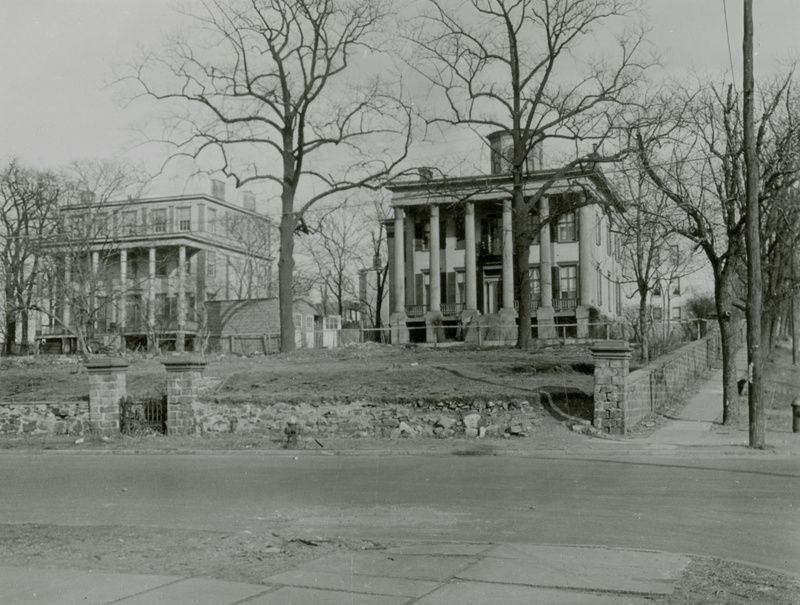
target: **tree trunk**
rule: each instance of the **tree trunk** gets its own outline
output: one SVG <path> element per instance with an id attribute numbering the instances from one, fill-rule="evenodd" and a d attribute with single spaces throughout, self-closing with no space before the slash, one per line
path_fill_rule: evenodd
<path id="1" fill-rule="evenodd" d="M 16 333 L 16 314 L 13 308 L 14 289 L 8 283 L 4 293 L 5 299 L 5 314 L 4 312 L 5 331 L 4 352 L 8 355 L 13 354 L 13 345 L 15 341 Z"/>
<path id="2" fill-rule="evenodd" d="M 296 347 L 295 342 L 295 328 L 293 322 L 293 273 L 294 267 L 293 252 L 295 221 L 293 210 L 293 201 L 284 194 L 282 203 L 283 209 L 279 227 L 280 243 L 278 269 L 279 297 L 280 335 L 280 349 L 282 353 L 294 351 Z"/>
<path id="3" fill-rule="evenodd" d="M 722 423 L 726 425 L 733 424 L 738 416 L 738 407 L 736 403 L 738 397 L 736 355 L 739 348 L 738 335 L 738 326 L 734 325 L 730 318 L 719 315 L 718 323 L 720 330 L 722 364 L 723 376 L 723 414 Z"/>
<path id="4" fill-rule="evenodd" d="M 644 364 L 648 363 L 650 359 L 649 352 L 649 340 L 647 328 L 647 304 L 646 302 L 647 292 L 642 293 L 640 290 L 639 314 L 638 319 L 641 344 L 641 353 L 642 363 Z"/>
<path id="5" fill-rule="evenodd" d="M 530 282 L 529 268 L 531 239 L 530 226 L 530 207 L 525 201 L 523 194 L 523 184 L 521 172 L 515 171 L 514 176 L 512 209 L 513 223 L 513 232 L 512 230 L 515 271 L 515 296 L 518 303 L 518 331 L 517 348 L 526 349 L 530 346 L 531 333 Z"/>

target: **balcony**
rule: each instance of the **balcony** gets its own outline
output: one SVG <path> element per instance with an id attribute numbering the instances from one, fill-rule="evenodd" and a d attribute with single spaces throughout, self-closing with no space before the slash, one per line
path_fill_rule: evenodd
<path id="1" fill-rule="evenodd" d="M 579 300 L 576 298 L 553 298 L 553 307 L 555 311 L 571 311 L 575 310 L 579 303 Z"/>
<path id="2" fill-rule="evenodd" d="M 441 311 L 444 316 L 447 317 L 459 316 L 466 306 L 462 303 L 443 303 L 441 306 Z"/>
<path id="3" fill-rule="evenodd" d="M 425 313 L 425 305 L 406 305 L 405 309 L 407 317 L 412 318 L 417 318 L 424 317 Z"/>

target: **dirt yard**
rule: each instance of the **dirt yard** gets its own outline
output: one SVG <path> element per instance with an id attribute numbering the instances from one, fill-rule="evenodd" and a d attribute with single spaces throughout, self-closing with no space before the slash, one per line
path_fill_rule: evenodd
<path id="1" fill-rule="evenodd" d="M 374 343 L 333 350 L 304 350 L 289 354 L 249 357 L 210 355 L 205 375 L 221 379 L 212 396 L 227 402 L 351 400 L 361 398 L 393 403 L 423 399 L 443 399 L 456 396 L 481 398 L 506 397 L 521 397 L 537 388 L 545 387 L 560 398 L 568 408 L 572 404 L 570 394 L 576 394 L 576 399 L 585 399 L 593 389 L 592 360 L 585 347 L 567 347 L 535 352 L 521 351 L 508 348 L 483 350 L 458 348 L 393 347 Z M 0 401 L 67 400 L 86 399 L 88 391 L 88 380 L 85 368 L 76 358 L 42 356 L 34 358 L 7 358 L 0 360 Z M 152 395 L 164 388 L 165 373 L 159 358 L 132 358 L 128 376 L 128 392 L 137 396 Z"/>

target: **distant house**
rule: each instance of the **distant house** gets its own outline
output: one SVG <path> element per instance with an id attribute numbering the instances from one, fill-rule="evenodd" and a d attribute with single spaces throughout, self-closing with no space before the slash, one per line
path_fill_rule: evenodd
<path id="1" fill-rule="evenodd" d="M 76 334 L 79 328 L 104 346 L 150 349 L 168 347 L 179 351 L 193 347 L 194 340 L 203 335 L 207 300 L 254 300 L 272 296 L 274 292 L 271 254 L 274 226 L 268 218 L 256 212 L 253 194 L 245 193 L 241 205 L 226 201 L 223 183 L 212 181 L 212 195 L 203 194 L 122 200 L 98 204 L 89 195 L 62 209 L 66 238 L 49 246 L 48 252 L 57 260 L 60 279 L 46 285 L 45 303 L 50 312 L 41 314 L 37 337 L 49 351 L 68 352 L 76 350 Z"/>
<path id="2" fill-rule="evenodd" d="M 277 352 L 280 348 L 280 326 L 279 301 L 275 296 L 271 298 L 246 300 L 215 300 L 206 302 L 208 321 L 206 346 L 208 350 L 226 353 L 248 354 Z M 295 343 L 298 348 L 314 348 L 323 345 L 320 341 L 322 321 L 318 308 L 310 301 L 304 298 L 295 298 L 293 305 L 293 315 L 295 334 Z"/>
<path id="3" fill-rule="evenodd" d="M 496 338 L 507 342 L 515 338 L 518 320 L 514 299 L 514 256 L 512 235 L 516 227 L 512 213 L 508 159 L 508 137 L 504 132 L 491 135 L 491 174 L 457 178 L 432 178 L 424 172 L 419 180 L 391 185 L 394 220 L 387 223 L 390 264 L 389 280 L 392 342 L 456 340 L 468 338 L 476 332 L 462 327 L 497 326 Z M 541 153 L 533 152 L 526 165 L 524 189 L 531 196 L 547 181 L 554 181 L 527 219 L 535 235 L 530 250 L 530 265 L 532 321 L 528 328 L 534 337 L 549 338 L 564 334 L 587 338 L 591 319 L 615 318 L 621 314 L 620 250 L 607 209 L 617 201 L 614 192 L 598 167 L 578 167 L 564 172 L 543 168 Z"/>

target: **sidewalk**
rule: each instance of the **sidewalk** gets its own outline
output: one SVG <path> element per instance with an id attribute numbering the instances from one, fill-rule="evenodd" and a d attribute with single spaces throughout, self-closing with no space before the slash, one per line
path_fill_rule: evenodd
<path id="1" fill-rule="evenodd" d="M 632 439 L 629 443 L 646 445 L 648 449 L 660 451 L 678 450 L 695 452 L 699 449 L 724 453 L 743 452 L 748 445 L 748 430 L 718 426 L 712 430 L 715 424 L 721 422 L 722 380 L 722 369 L 714 372 L 698 389 L 675 419 L 646 437 L 639 439 Z M 767 443 L 774 453 L 800 455 L 800 436 L 787 432 L 767 431 Z M 747 376 L 747 353 L 743 346 L 736 355 L 737 376 Z M 745 400 L 739 413 L 748 414 Z"/>
<path id="2" fill-rule="evenodd" d="M 264 584 L 247 584 L 210 579 L 12 567 L 0 567 L 0 602 L 15 605 L 121 604 L 125 605 L 449 605 L 541 603 L 570 605 L 643 604 L 652 602 L 649 596 L 671 594 L 676 580 L 690 562 L 686 555 L 640 550 L 551 545 L 442 543 L 404 546 L 384 550 L 332 554 L 264 579 Z"/>

